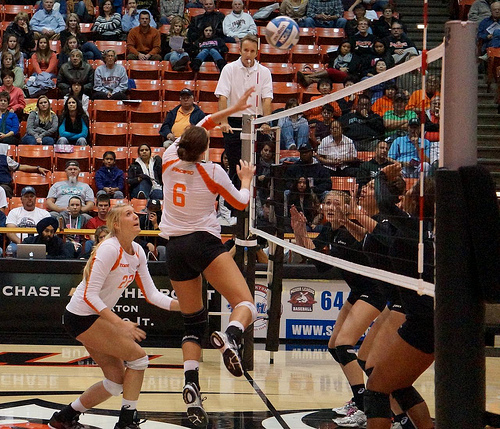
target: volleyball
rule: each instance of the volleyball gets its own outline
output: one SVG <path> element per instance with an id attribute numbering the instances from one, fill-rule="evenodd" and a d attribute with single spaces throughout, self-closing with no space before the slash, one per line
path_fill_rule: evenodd
<path id="1" fill-rule="evenodd" d="M 271 20 L 267 25 L 265 34 L 267 42 L 274 47 L 284 50 L 289 49 L 297 44 L 299 40 L 299 25 L 292 19 L 285 16 L 280 16 Z"/>

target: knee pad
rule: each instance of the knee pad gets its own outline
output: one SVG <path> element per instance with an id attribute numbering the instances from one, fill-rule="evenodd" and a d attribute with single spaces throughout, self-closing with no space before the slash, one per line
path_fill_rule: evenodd
<path id="1" fill-rule="evenodd" d="M 248 301 L 243 301 L 241 302 L 235 306 L 235 309 L 239 307 L 245 306 L 246 307 L 250 310 L 252 317 L 252 324 L 257 318 L 257 311 L 256 307 L 252 302 Z"/>
<path id="2" fill-rule="evenodd" d="M 127 361 L 125 362 L 125 366 L 130 369 L 137 370 L 139 371 L 144 370 L 148 367 L 149 359 L 147 355 L 145 356 L 140 358 L 132 361 Z"/>
<path id="3" fill-rule="evenodd" d="M 335 348 L 328 348 L 328 351 L 336 362 L 339 363 L 339 360 L 337 355 L 336 350 Z"/>
<path id="4" fill-rule="evenodd" d="M 335 348 L 339 363 L 344 366 L 357 359 L 357 356 L 355 351 L 352 345 L 341 345 L 343 346 L 338 346 Z"/>
<path id="5" fill-rule="evenodd" d="M 193 342 L 197 344 L 201 347 L 202 343 L 202 339 L 205 333 L 207 325 L 207 317 L 208 311 L 204 308 L 195 313 L 189 314 L 183 314 L 184 326 L 184 330 L 185 332 L 182 340 L 182 344 L 185 342 Z"/>
<path id="6" fill-rule="evenodd" d="M 357 358 L 359 366 L 360 366 L 364 373 L 365 371 L 366 373 L 366 361 L 364 360 L 360 360 L 362 359 Z"/>
<path id="7" fill-rule="evenodd" d="M 367 418 L 383 418 L 390 419 L 392 416 L 389 395 L 384 393 L 369 390 L 365 390 L 364 395 L 364 411 Z"/>
<path id="8" fill-rule="evenodd" d="M 399 389 L 392 392 L 392 396 L 397 402 L 403 411 L 405 412 L 413 407 L 418 404 L 424 402 L 424 400 L 416 389 L 412 386 L 400 389 Z"/>
<path id="9" fill-rule="evenodd" d="M 374 367 L 370 367 L 370 368 L 365 369 L 365 371 L 364 371 L 367 376 L 367 377 L 371 377 L 370 376 L 373 371 Z"/>
<path id="10" fill-rule="evenodd" d="M 113 396 L 118 396 L 122 393 L 123 389 L 123 385 L 121 384 L 116 383 L 110 380 L 105 378 L 103 381 L 103 388 Z"/>

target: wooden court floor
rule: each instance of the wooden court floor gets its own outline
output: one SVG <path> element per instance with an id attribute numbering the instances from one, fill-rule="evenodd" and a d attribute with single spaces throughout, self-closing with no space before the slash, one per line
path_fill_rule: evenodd
<path id="1" fill-rule="evenodd" d="M 219 351 L 205 350 L 200 370 L 200 380 L 205 399 L 204 405 L 210 417 L 209 428 L 241 428 L 296 429 L 309 428 L 334 429 L 332 407 L 340 406 L 351 397 L 350 390 L 340 368 L 325 350 L 289 346 L 274 354 L 274 364 L 270 364 L 270 352 L 256 349 L 254 370 L 240 378 L 234 378 L 224 368 Z M 90 362 L 83 347 L 64 346 L 2 345 L 0 352 L 0 429 L 15 428 L 43 429 L 53 412 L 74 399 L 87 387 L 102 379 L 101 371 Z M 146 348 L 150 358 L 150 366 L 146 373 L 139 405 L 142 416 L 149 419 L 140 427 L 146 429 L 192 428 L 184 415 L 185 407 L 180 393 L 183 386 L 182 358 L 180 349 Z M 113 398 L 80 419 L 82 423 L 96 429 L 112 429 L 117 420 L 116 415 L 121 403 L 119 398 Z M 487 410 L 500 414 L 500 357 L 488 357 L 487 362 Z M 435 415 L 434 402 L 434 371 L 432 367 L 419 378 L 415 385 L 429 405 L 431 415 Z"/>

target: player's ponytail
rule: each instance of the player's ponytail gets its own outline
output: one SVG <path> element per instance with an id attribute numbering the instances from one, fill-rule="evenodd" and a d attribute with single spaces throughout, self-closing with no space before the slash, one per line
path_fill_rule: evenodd
<path id="1" fill-rule="evenodd" d="M 177 154 L 182 161 L 191 162 L 197 162 L 202 154 L 207 150 L 208 144 L 208 135 L 205 128 L 194 126 L 188 128 L 183 134 L 178 144 L 178 149 Z"/>

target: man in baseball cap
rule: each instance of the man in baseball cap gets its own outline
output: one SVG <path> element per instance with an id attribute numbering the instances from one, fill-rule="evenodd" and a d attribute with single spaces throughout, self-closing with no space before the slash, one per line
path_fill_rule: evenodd
<path id="1" fill-rule="evenodd" d="M 167 115 L 159 132 L 160 135 L 165 139 L 164 146 L 168 147 L 176 138 L 180 137 L 186 128 L 191 125 L 195 125 L 207 115 L 196 105 L 194 103 L 194 96 L 192 91 L 188 88 L 185 88 L 180 91 L 180 104 L 170 111 Z"/>
<path id="2" fill-rule="evenodd" d="M 50 216 L 49 212 L 43 209 L 36 207 L 36 190 L 31 186 L 25 186 L 21 192 L 21 200 L 22 206 L 11 209 L 6 220 L 6 226 L 10 228 L 34 228 L 40 220 Z M 7 237 L 11 240 L 11 243 L 15 246 L 20 243 L 30 234 L 24 233 L 7 233 Z"/>

